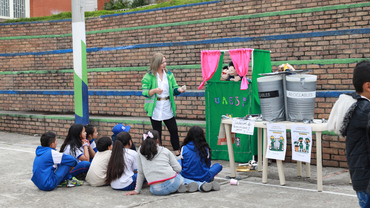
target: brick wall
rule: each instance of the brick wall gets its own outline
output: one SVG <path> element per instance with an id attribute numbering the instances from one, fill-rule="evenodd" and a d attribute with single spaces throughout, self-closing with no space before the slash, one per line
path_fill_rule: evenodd
<path id="1" fill-rule="evenodd" d="M 56 116 L 56 118 L 51 118 L 47 116 L 27 116 L 7 115 L 1 116 L 0 114 L 0 131 L 14 132 L 22 134 L 28 134 L 32 135 L 39 134 L 39 135 L 51 129 L 55 132 L 58 138 L 64 138 L 68 135 L 68 130 L 74 122 L 74 117 L 72 116 L 63 118 Z M 130 133 L 134 142 L 136 146 L 139 146 L 142 141 L 142 134 L 147 130 L 152 128 L 148 118 L 146 122 L 142 121 L 137 121 L 131 124 L 125 124 L 131 126 Z M 96 119 L 89 123 L 96 126 L 99 134 L 99 136 L 112 136 L 112 128 L 118 123 L 125 123 L 124 120 L 120 120 L 118 119 L 113 122 L 107 122 Z M 165 126 L 163 126 L 162 133 L 162 144 L 172 150 L 169 133 Z M 180 144 L 181 144 L 191 126 L 179 126 L 178 129 L 179 130 Z"/>
<path id="2" fill-rule="evenodd" d="M 0 100 L 0 109 L 8 111 L 33 111 L 47 113 L 60 113 L 69 114 L 74 113 L 74 105 L 73 94 L 68 91 L 64 91 L 56 93 L 50 93 L 50 91 L 38 91 L 38 93 L 26 94 L 5 94 L 3 99 Z M 91 115 L 103 115 L 122 116 L 145 117 L 146 113 L 143 108 L 144 104 L 144 99 L 140 96 L 121 93 L 124 95 L 114 95 L 114 93 L 106 93 L 103 91 L 99 91 L 101 95 L 89 95 L 89 110 Z M 176 109 L 177 107 L 176 114 L 177 118 L 187 119 L 204 120 L 205 118 L 205 101 L 204 96 L 198 96 L 190 95 L 188 96 L 179 96 L 175 97 Z M 319 119 L 323 118 L 328 119 L 329 114 L 332 107 L 337 98 L 330 97 L 328 98 L 316 98 L 315 109 L 315 118 Z M 137 95 L 142 91 L 136 91 Z"/>
<path id="3" fill-rule="evenodd" d="M 270 50 L 273 69 L 283 63 L 289 62 L 297 69 L 308 69 L 318 76 L 317 91 L 322 93 L 354 90 L 351 83 L 353 69 L 358 61 L 370 57 L 369 29 L 370 5 L 366 0 L 305 1 L 301 0 L 291 1 L 274 0 L 258 1 L 244 0 L 214 3 L 205 3 L 189 7 L 181 7 L 122 15 L 111 15 L 86 19 L 86 36 L 89 91 L 111 90 L 118 92 L 135 92 L 141 89 L 141 79 L 145 73 L 153 53 L 160 51 L 166 55 L 169 67 L 174 74 L 179 85 L 186 84 L 190 92 L 205 92 L 197 89 L 202 79 L 200 64 L 200 54 L 202 50 L 219 50 L 249 47 Z M 74 113 L 73 94 L 73 66 L 71 28 L 71 20 L 15 24 L 0 24 L 0 110 L 51 113 Z M 119 96 L 94 94 L 89 97 L 90 115 L 145 117 L 142 97 L 131 95 Z M 205 117 L 204 96 L 192 96 L 176 97 L 177 117 L 204 121 Z M 344 156 L 345 152 L 344 141 L 336 136 L 325 135 L 323 139 L 323 153 L 324 165 L 346 167 Z M 43 126 L 48 124 L 58 126 L 59 120 L 41 123 L 21 117 L 4 116 L 0 128 L 10 132 L 15 127 L 28 122 L 33 126 L 26 133 L 41 131 Z M 332 106 L 338 96 L 317 96 L 315 106 L 315 118 L 328 118 Z M 108 123 L 99 123 L 106 132 L 111 130 Z M 226 55 L 223 63 L 229 62 L 230 58 Z M 32 93 L 32 90 L 42 91 L 47 93 Z M 63 127 L 62 135 L 67 127 Z M 290 161 L 289 154 L 286 161 Z"/>
<path id="4" fill-rule="evenodd" d="M 37 94 L 9 94 L 5 95 L 6 99 L 0 99 L 0 106 L 1 110 L 10 111 L 23 111 L 47 113 L 53 113 L 74 114 L 74 104 L 73 95 L 62 95 L 44 94 L 41 93 Z M 146 113 L 144 110 L 144 99 L 140 96 L 131 96 L 129 95 L 125 96 L 103 95 L 102 96 L 94 95 L 89 97 L 89 110 L 91 115 L 123 116 L 140 117 L 146 117 Z M 175 97 L 176 109 L 176 118 L 186 119 L 205 120 L 205 102 L 204 97 L 188 96 L 190 97 L 179 96 Z"/>

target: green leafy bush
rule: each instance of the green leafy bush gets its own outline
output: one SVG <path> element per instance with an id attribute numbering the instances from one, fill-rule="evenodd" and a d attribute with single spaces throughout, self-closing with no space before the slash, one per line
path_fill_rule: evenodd
<path id="1" fill-rule="evenodd" d="M 105 3 L 104 9 L 107 10 L 116 10 L 128 8 L 130 7 L 130 5 L 129 1 L 125 0 L 121 0 L 113 1 L 115 0 L 110 0 L 110 1 Z"/>
<path id="2" fill-rule="evenodd" d="M 133 0 L 133 2 L 131 4 L 131 8 L 135 8 L 147 5 L 146 1 L 144 0 Z"/>

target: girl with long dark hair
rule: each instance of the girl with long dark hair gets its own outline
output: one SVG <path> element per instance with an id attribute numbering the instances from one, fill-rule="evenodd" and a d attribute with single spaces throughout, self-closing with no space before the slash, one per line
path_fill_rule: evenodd
<path id="1" fill-rule="evenodd" d="M 92 157 L 90 156 L 89 151 L 94 151 L 90 145 L 89 141 L 86 138 L 86 134 L 84 126 L 81 124 L 73 124 L 70 128 L 67 136 L 65 140 L 60 149 L 60 152 L 63 152 L 64 154 L 71 155 L 76 158 L 78 164 L 70 171 L 71 175 L 75 177 L 80 180 L 84 180 L 87 172 L 90 166 L 90 162 L 89 162 Z"/>
<path id="2" fill-rule="evenodd" d="M 116 140 L 113 146 L 111 157 L 108 163 L 106 182 L 106 184 L 110 184 L 113 189 L 120 190 L 134 190 L 136 185 L 137 174 L 135 170 L 137 169 L 137 152 L 131 149 L 130 148 L 132 144 L 131 135 L 127 132 L 121 132 L 116 136 Z"/>
<path id="3" fill-rule="evenodd" d="M 192 126 L 189 130 L 187 135 L 183 142 L 181 152 L 181 161 L 182 169 L 181 174 L 184 178 L 187 183 L 193 181 L 191 180 L 198 182 L 200 191 L 220 190 L 220 185 L 216 182 L 212 182 L 215 176 L 222 170 L 222 166 L 218 163 L 211 165 L 211 149 L 206 140 L 204 132 L 202 128 L 198 126 Z M 188 182 L 186 179 L 191 179 Z"/>

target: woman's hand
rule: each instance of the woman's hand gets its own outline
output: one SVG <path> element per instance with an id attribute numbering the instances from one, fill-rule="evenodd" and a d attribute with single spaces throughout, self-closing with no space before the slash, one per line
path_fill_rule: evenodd
<path id="1" fill-rule="evenodd" d="M 149 96 L 153 96 L 156 92 L 158 95 L 162 94 L 163 90 L 164 89 L 158 88 L 156 88 L 149 91 Z"/>
<path id="2" fill-rule="evenodd" d="M 139 194 L 135 191 L 129 191 L 131 192 L 127 192 L 123 195 L 135 195 Z"/>
<path id="3" fill-rule="evenodd" d="M 183 86 L 177 89 L 180 93 L 182 93 L 186 91 L 186 85 Z"/>
<path id="4" fill-rule="evenodd" d="M 157 90 L 155 92 L 159 95 L 161 95 L 163 91 L 163 89 L 159 88 L 154 89 Z"/>
<path id="5" fill-rule="evenodd" d="M 182 88 L 178 88 L 177 90 L 181 93 L 185 92 L 186 90 Z"/>

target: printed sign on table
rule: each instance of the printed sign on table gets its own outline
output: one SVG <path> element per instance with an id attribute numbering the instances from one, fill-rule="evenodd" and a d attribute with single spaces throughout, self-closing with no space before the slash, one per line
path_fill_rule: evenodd
<path id="1" fill-rule="evenodd" d="M 305 163 L 310 163 L 311 156 L 312 142 L 312 133 L 311 126 L 307 126 L 303 125 L 302 126 L 296 125 L 291 125 L 291 131 L 292 151 L 292 159 L 298 161 L 307 162 Z"/>
<path id="2" fill-rule="evenodd" d="M 277 124 L 269 123 L 267 125 L 267 145 L 266 158 L 281 160 L 285 160 L 286 148 L 286 126 L 281 124 Z"/>
<path id="3" fill-rule="evenodd" d="M 254 121 L 237 118 L 233 118 L 232 123 L 232 128 L 231 132 L 236 133 L 251 135 L 253 135 L 254 131 Z"/>

